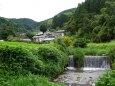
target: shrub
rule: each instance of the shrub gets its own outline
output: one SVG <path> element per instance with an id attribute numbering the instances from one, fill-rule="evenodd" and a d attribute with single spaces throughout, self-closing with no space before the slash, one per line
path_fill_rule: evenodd
<path id="1" fill-rule="evenodd" d="M 71 40 L 71 38 L 67 36 L 66 35 L 63 39 L 65 44 L 67 45 L 65 46 L 73 46 L 74 42 L 75 41 Z"/>
<path id="2" fill-rule="evenodd" d="M 42 76 L 43 77 L 34 75 L 30 75 L 26 77 L 22 76 L 18 77 L 19 78 L 14 78 L 8 82 L 1 86 L 66 86 L 63 84 L 61 84 L 49 82 L 50 81 L 46 78 Z"/>
<path id="3" fill-rule="evenodd" d="M 57 37 L 54 41 L 54 43 L 56 43 L 66 48 L 67 46 L 64 41 L 62 37 Z"/>
<path id="4" fill-rule="evenodd" d="M 49 60 L 53 60 L 58 61 L 58 59 L 60 59 L 59 55 L 59 51 L 53 47 L 49 46 L 51 47 L 47 46 L 41 46 L 39 47 L 37 52 L 40 57 L 43 58 L 41 59 L 45 61 Z"/>
<path id="5" fill-rule="evenodd" d="M 2 43 L 0 47 L 0 79 L 0 85 L 4 86 L 3 85 L 3 82 L 5 85 L 5 81 L 7 83 L 12 77 L 16 77 L 23 76 L 25 77 L 29 75 L 30 74 L 38 75 L 42 75 L 47 77 L 52 78 L 54 77 L 63 71 L 65 66 L 66 66 L 68 62 L 68 58 L 67 55 L 56 47 L 54 47 L 48 44 L 39 46 L 35 44 L 31 44 L 23 43 L 22 44 L 14 42 L 9 42 L 5 43 L 5 42 Z M 8 43 L 9 43 L 10 44 L 6 44 Z M 46 86 L 48 86 L 47 84 Z"/>
<path id="6" fill-rule="evenodd" d="M 37 69 L 39 69 L 41 66 L 42 65 L 39 60 L 36 60 L 35 56 L 27 49 L 21 47 L 7 46 L 1 46 L 0 49 L 0 59 L 1 63 L 0 63 L 1 65 L 0 66 L 2 70 L 4 70 L 5 73 L 5 71 L 5 70 L 9 70 L 10 71 L 6 71 L 6 72 L 11 73 L 11 75 L 21 75 L 19 74 L 23 75 L 26 75 L 30 72 L 34 73 L 35 71 L 36 73 Z"/>
<path id="7" fill-rule="evenodd" d="M 87 46 L 87 42 L 89 42 L 85 39 L 83 38 L 79 38 L 75 40 L 74 47 L 79 47 L 83 48 Z"/>
<path id="8" fill-rule="evenodd" d="M 54 47 L 50 46 L 40 46 L 37 51 L 38 58 L 39 56 L 41 61 L 42 60 L 44 62 L 45 66 L 45 68 L 41 70 L 42 72 L 41 71 L 42 75 L 53 77 L 55 76 L 64 70 L 65 65 L 67 65 L 68 60 L 67 55 L 63 53 L 63 52 L 59 50 Z"/>
<path id="9" fill-rule="evenodd" d="M 96 83 L 96 86 L 115 86 L 115 71 L 113 70 L 114 71 L 109 71 L 107 72 L 101 77 L 99 79 Z"/>

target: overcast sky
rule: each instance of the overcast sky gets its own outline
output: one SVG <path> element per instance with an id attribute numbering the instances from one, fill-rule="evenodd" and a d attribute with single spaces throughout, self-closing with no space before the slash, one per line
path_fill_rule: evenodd
<path id="1" fill-rule="evenodd" d="M 30 18 L 36 21 L 42 21 L 46 19 L 50 18 L 62 11 L 68 9 L 72 8 L 77 7 L 78 3 L 80 3 L 86 0 L 0 0 L 0 15 L 1 17 L 12 18 Z"/>

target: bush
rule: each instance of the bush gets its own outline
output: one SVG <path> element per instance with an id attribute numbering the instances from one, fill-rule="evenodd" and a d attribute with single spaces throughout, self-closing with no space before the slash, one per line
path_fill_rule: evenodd
<path id="1" fill-rule="evenodd" d="M 106 73 L 101 77 L 99 79 L 96 83 L 96 86 L 115 86 L 115 71 L 113 70 L 114 71 L 109 71 Z"/>
<path id="2" fill-rule="evenodd" d="M 23 45 L 19 44 L 21 43 L 15 43 L 9 42 L 5 43 L 5 41 L 0 47 L 0 79 L 0 85 L 3 86 L 3 84 L 7 83 L 8 81 L 12 79 L 12 77 L 18 77 L 23 76 L 25 77 L 29 75 L 29 74 L 40 75 L 42 75 L 51 78 L 51 79 L 63 71 L 65 66 L 66 66 L 68 62 L 68 58 L 66 54 L 60 50 L 48 44 L 44 45 L 40 45 L 32 44 L 22 43 Z M 46 86 L 48 86 L 47 84 Z M 10 44 L 7 44 L 8 43 Z"/>
<path id="3" fill-rule="evenodd" d="M 38 55 L 44 63 L 45 64 L 45 68 L 41 70 L 43 75 L 48 76 L 54 77 L 55 76 L 64 70 L 65 65 L 67 65 L 68 59 L 66 55 L 67 54 L 65 54 L 61 51 L 51 46 L 40 46 L 38 49 L 37 53 Z"/>
<path id="4" fill-rule="evenodd" d="M 37 51 L 38 55 L 39 56 L 43 59 L 42 60 L 46 61 L 49 60 L 53 60 L 57 61 L 62 57 L 58 54 L 60 54 L 58 50 L 53 47 L 49 46 L 51 47 L 47 46 L 40 46 Z"/>
<path id="5" fill-rule="evenodd" d="M 49 82 L 50 81 L 46 78 L 42 76 L 43 77 L 34 75 L 30 75 L 26 77 L 21 76 L 17 78 L 13 78 L 13 79 L 7 82 L 3 85 L 1 86 L 66 86 L 63 84 L 61 84 Z"/>
<path id="6" fill-rule="evenodd" d="M 30 71 L 32 67 L 33 69 L 34 66 L 34 61 L 31 57 L 35 58 L 34 57 L 32 54 L 33 53 L 31 53 L 27 50 L 20 47 L 16 47 L 6 46 L 1 46 L 0 49 L 0 54 L 1 68 L 4 69 L 10 70 L 7 72 L 13 72 L 13 75 L 23 74 L 27 74 L 23 71 L 27 70 Z"/>
<path id="7" fill-rule="evenodd" d="M 75 40 L 74 47 L 79 47 L 83 48 L 87 46 L 87 42 L 89 42 L 85 39 L 83 38 L 79 38 Z"/>
<path id="8" fill-rule="evenodd" d="M 67 45 L 65 46 L 73 46 L 74 42 L 75 41 L 71 40 L 71 38 L 67 36 L 66 35 L 63 39 L 65 44 Z"/>

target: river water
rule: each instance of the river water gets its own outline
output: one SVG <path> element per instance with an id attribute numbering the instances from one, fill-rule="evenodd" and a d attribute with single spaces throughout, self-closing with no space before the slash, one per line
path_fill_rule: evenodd
<path id="1" fill-rule="evenodd" d="M 95 86 L 95 84 L 94 84 L 99 78 L 99 77 L 103 75 L 105 71 L 106 70 L 110 69 L 110 66 L 107 58 L 109 57 L 103 56 L 95 56 L 93 57 L 89 56 L 85 56 L 84 63 L 84 67 L 79 69 L 74 68 L 73 64 L 74 66 L 73 58 L 74 57 L 70 56 L 69 57 L 68 67 L 64 69 L 66 70 L 54 80 L 54 82 L 58 82 L 67 84 L 67 86 Z"/>

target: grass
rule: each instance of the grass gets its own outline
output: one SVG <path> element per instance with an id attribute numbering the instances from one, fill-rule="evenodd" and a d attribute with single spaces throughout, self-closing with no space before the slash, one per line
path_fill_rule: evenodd
<path id="1" fill-rule="evenodd" d="M 108 53 L 110 50 L 115 48 L 115 42 L 112 42 L 108 43 L 89 43 L 86 48 L 82 48 L 81 50 L 83 51 L 85 55 L 108 55 Z"/>
<path id="2" fill-rule="evenodd" d="M 28 43 L 20 42 L 8 42 L 2 41 L 1 40 L 0 45 L 2 45 L 15 46 L 19 46 L 24 47 L 31 48 L 35 47 L 33 48 L 37 48 L 41 45 L 39 44 Z M 45 45 L 47 45 L 46 43 Z"/>

